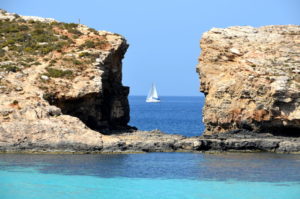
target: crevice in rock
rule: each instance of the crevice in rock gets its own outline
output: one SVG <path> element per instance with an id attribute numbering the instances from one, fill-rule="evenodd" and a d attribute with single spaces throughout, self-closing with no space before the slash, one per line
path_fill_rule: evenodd
<path id="1" fill-rule="evenodd" d="M 299 133 L 300 129 L 296 127 L 292 127 L 276 126 L 268 126 L 270 127 L 265 127 L 261 129 L 261 132 L 265 133 L 269 133 L 275 136 L 279 136 L 292 137 L 300 137 Z"/>
<path id="2" fill-rule="evenodd" d="M 128 106 L 127 98 L 124 99 L 121 95 L 112 95 L 109 91 L 105 91 L 102 93 L 91 93 L 87 95 L 77 98 L 66 99 L 62 98 L 58 98 L 52 94 L 47 94 L 43 96 L 50 104 L 56 106 L 60 108 L 63 114 L 70 115 L 79 118 L 83 122 L 90 128 L 105 134 L 110 134 L 114 130 L 124 130 L 130 128 L 127 124 L 129 121 L 129 114 L 126 114 L 127 110 L 123 110 L 125 113 L 117 117 L 118 108 L 123 108 Z M 124 89 L 125 95 L 127 96 L 128 89 Z M 124 104 L 122 104 L 122 99 L 123 101 Z M 118 105 L 121 107 L 116 107 Z"/>

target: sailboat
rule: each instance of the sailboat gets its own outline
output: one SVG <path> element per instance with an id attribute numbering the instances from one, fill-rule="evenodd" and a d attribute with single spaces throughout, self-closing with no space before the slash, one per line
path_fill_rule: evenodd
<path id="1" fill-rule="evenodd" d="M 156 89 L 155 84 L 152 84 L 152 86 L 149 92 L 147 97 L 146 102 L 151 103 L 155 103 L 160 102 L 160 100 L 158 96 L 157 90 Z"/>

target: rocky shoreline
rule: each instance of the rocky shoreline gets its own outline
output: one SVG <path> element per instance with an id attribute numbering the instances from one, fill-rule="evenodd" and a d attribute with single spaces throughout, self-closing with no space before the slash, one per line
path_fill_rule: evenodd
<path id="1" fill-rule="evenodd" d="M 249 131 L 239 131 L 220 134 L 191 137 L 187 137 L 179 135 L 166 134 L 159 131 L 135 131 L 137 132 L 126 133 L 110 136 L 116 138 L 117 141 L 113 143 L 104 143 L 102 150 L 102 152 L 171 152 L 198 152 L 215 151 L 226 152 L 224 151 L 264 152 L 295 153 L 300 152 L 300 138 L 294 137 L 274 136 L 270 134 L 257 134 Z"/>
<path id="2" fill-rule="evenodd" d="M 122 60 L 129 45 L 124 37 L 118 34 L 105 31 L 97 31 L 82 24 L 66 23 L 38 17 L 28 17 L 6 12 L 0 9 L 0 21 L 2 40 L 0 51 L 0 152 L 5 153 L 129 153 L 152 152 L 191 152 L 234 151 L 253 152 L 260 151 L 284 153 L 300 153 L 300 94 L 299 44 L 300 26 L 269 26 L 260 28 L 246 27 L 233 27 L 225 29 L 213 29 L 203 35 L 201 42 L 202 49 L 197 70 L 201 79 L 201 91 L 207 96 L 203 114 L 206 130 L 203 136 L 195 137 L 188 137 L 163 133 L 157 130 L 151 131 L 142 131 L 132 130 L 128 123 L 130 119 L 130 109 L 128 101 L 129 87 L 122 85 Z M 267 135 L 266 130 L 272 133 Z"/>
<path id="3" fill-rule="evenodd" d="M 144 131 L 122 132 L 107 136 L 102 135 L 101 143 L 88 144 L 61 142 L 51 144 L 50 142 L 44 144 L 40 143 L 32 143 L 29 139 L 0 146 L 0 152 L 3 153 L 134 153 L 157 152 L 265 152 L 288 153 L 300 153 L 300 137 L 294 137 L 274 136 L 270 134 L 259 134 L 248 131 L 240 131 L 211 135 L 206 135 L 194 137 L 187 137 L 179 135 L 166 134 L 157 130 L 152 131 Z"/>
<path id="4" fill-rule="evenodd" d="M 103 147 L 99 152 L 106 153 L 123 152 L 127 153 L 148 152 L 227 152 L 266 152 L 289 153 L 300 153 L 300 137 L 294 137 L 274 136 L 270 134 L 257 134 L 252 132 L 244 131 L 224 133 L 223 134 L 207 135 L 192 137 L 187 137 L 179 135 L 169 134 L 164 133 L 157 130 L 152 131 L 139 131 L 123 133 L 109 136 L 109 143 L 103 138 Z"/>

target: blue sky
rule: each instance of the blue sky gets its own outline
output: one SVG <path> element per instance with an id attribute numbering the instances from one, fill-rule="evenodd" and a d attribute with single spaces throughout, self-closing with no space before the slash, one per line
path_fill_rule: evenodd
<path id="1" fill-rule="evenodd" d="M 274 24 L 300 24 L 300 1 L 294 0 L 238 0 L 220 1 L 208 0 L 204 1 L 196 0 L 94 0 L 79 1 L 73 0 L 0 0 L 0 7 L 10 12 L 15 12 L 22 15 L 40 16 L 54 18 L 60 21 L 69 22 L 78 22 L 79 17 L 82 23 L 99 30 L 106 30 L 124 35 L 130 45 L 123 62 L 123 84 L 131 87 L 131 95 L 146 95 L 153 81 L 157 83 L 159 95 L 194 96 L 199 96 L 199 81 L 195 69 L 200 52 L 199 43 L 202 34 L 213 27 L 224 27 L 239 25 L 250 25 L 255 27 Z"/>

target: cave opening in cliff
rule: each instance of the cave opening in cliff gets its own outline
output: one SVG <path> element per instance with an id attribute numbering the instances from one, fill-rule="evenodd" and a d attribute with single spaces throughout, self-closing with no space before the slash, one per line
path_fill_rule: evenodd
<path id="1" fill-rule="evenodd" d="M 73 116 L 78 118 L 90 128 L 97 131 L 105 131 L 108 127 L 108 119 L 107 117 L 109 109 L 108 106 L 103 106 L 100 94 L 92 94 L 77 98 L 66 99 L 62 98 L 57 98 L 55 95 L 47 94 L 42 97 L 46 100 L 52 105 L 56 106 L 60 108 L 63 114 Z"/>
<path id="2" fill-rule="evenodd" d="M 102 93 L 94 93 L 80 97 L 76 98 L 68 98 L 68 99 L 56 97 L 54 94 L 46 94 L 42 97 L 49 102 L 49 104 L 56 106 L 61 109 L 61 112 L 66 115 L 68 115 L 79 118 L 85 125 L 93 130 L 101 132 L 103 134 L 109 134 L 116 133 L 120 131 L 136 129 L 127 125 L 128 121 L 129 122 L 129 105 L 114 103 L 122 101 L 116 97 L 109 92 L 104 92 Z M 124 114 L 122 117 L 118 117 L 118 107 L 128 107 L 128 110 L 123 110 L 128 114 Z M 123 103 L 128 103 L 128 101 L 124 101 Z M 126 97 L 121 99 L 127 99 Z"/>

